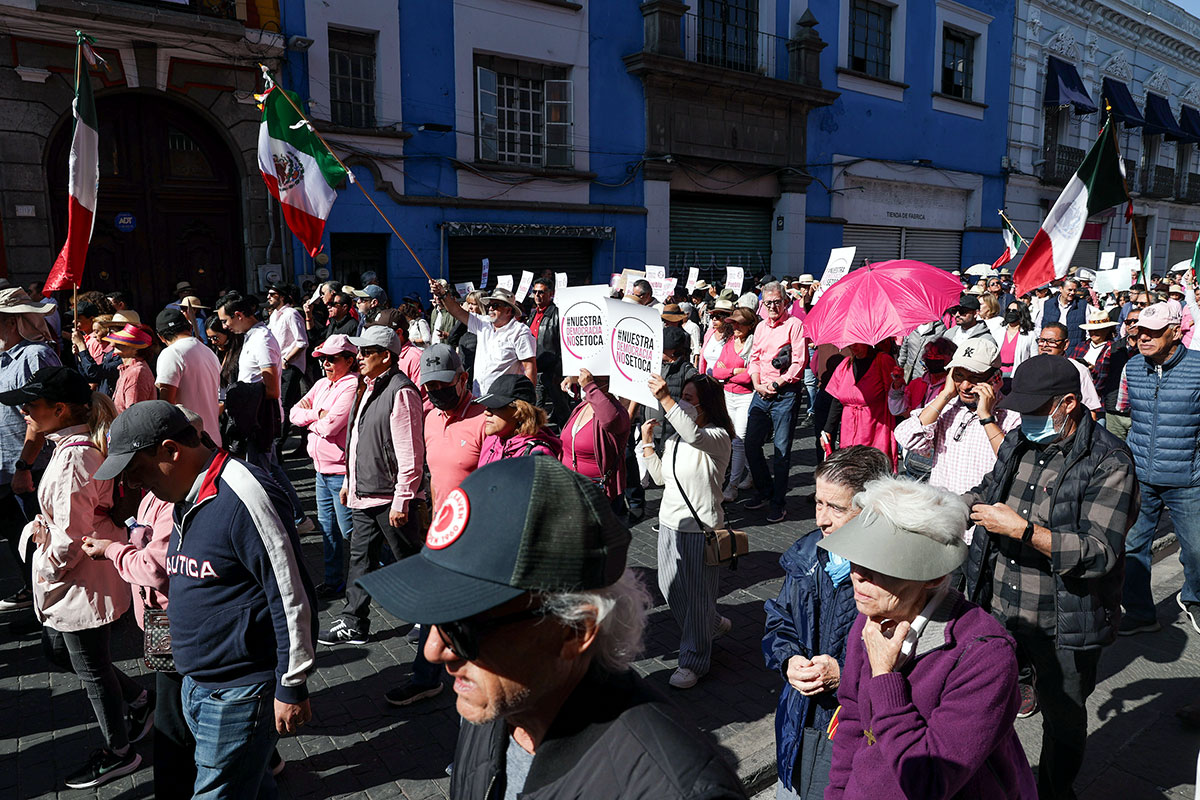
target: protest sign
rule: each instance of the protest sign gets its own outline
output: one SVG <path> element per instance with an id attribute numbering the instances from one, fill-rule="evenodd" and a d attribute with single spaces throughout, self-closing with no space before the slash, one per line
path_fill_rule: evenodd
<path id="1" fill-rule="evenodd" d="M 487 258 L 483 258 L 482 261 L 481 287 L 487 287 L 488 279 L 490 264 L 490 260 Z"/>
<path id="2" fill-rule="evenodd" d="M 649 390 L 648 382 L 651 376 L 659 374 L 661 368 L 663 343 L 663 326 L 659 311 L 653 307 L 607 298 L 606 338 L 611 357 L 610 390 L 616 395 L 652 407 L 657 407 L 658 403 Z"/>
<path id="3" fill-rule="evenodd" d="M 533 281 L 533 273 L 528 271 L 522 271 L 520 282 L 517 289 L 514 294 L 517 302 L 524 302 Z"/>
<path id="4" fill-rule="evenodd" d="M 690 293 L 694 290 L 696 285 L 699 281 L 699 268 L 693 267 L 689 269 L 687 281 L 685 285 L 688 292 Z"/>
<path id="5" fill-rule="evenodd" d="M 568 284 L 568 274 L 559 272 L 555 274 L 555 286 L 556 292 L 563 289 L 567 288 Z"/>
<path id="6" fill-rule="evenodd" d="M 513 277 L 510 275 L 503 275 L 497 277 L 497 288 L 505 288 L 512 292 L 513 284 Z"/>
<path id="7" fill-rule="evenodd" d="M 741 295 L 744 278 L 744 271 L 742 267 L 727 266 L 726 271 L 726 275 L 725 288 L 732 290 L 735 295 Z"/>
<path id="8" fill-rule="evenodd" d="M 1140 271 L 1141 265 L 1137 257 L 1126 257 L 1118 260 L 1116 268 L 1098 271 L 1094 283 L 1094 288 L 1099 293 L 1127 291 L 1132 285 L 1134 273 Z"/>
<path id="9" fill-rule="evenodd" d="M 821 280 L 821 285 L 827 288 L 850 272 L 856 250 L 856 246 L 831 249 L 829 258 Z"/>
<path id="10" fill-rule="evenodd" d="M 555 301 L 560 313 L 560 338 L 563 375 L 568 376 L 578 375 L 581 366 L 596 375 L 610 375 L 611 358 L 607 347 L 606 331 L 607 305 L 610 289 L 604 285 L 576 287 L 565 287 L 556 294 Z"/>
<path id="11" fill-rule="evenodd" d="M 645 276 L 647 280 L 652 281 L 656 279 L 665 281 L 666 277 L 667 277 L 666 268 L 662 266 L 646 265 L 645 270 Z"/>
<path id="12" fill-rule="evenodd" d="M 1100 255 L 1098 268 L 1100 271 L 1114 268 L 1116 256 L 1115 252 L 1109 251 L 1110 252 L 1105 252 Z"/>
<path id="13" fill-rule="evenodd" d="M 456 283 L 455 288 L 460 299 L 475 290 L 473 283 L 468 281 L 463 283 Z"/>

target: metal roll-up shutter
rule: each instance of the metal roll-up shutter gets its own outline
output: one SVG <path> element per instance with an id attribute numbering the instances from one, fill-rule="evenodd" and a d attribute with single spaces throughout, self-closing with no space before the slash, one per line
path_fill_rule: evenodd
<path id="1" fill-rule="evenodd" d="M 1080 268 L 1085 268 L 1094 270 L 1098 268 L 1100 251 L 1100 240 L 1081 239 L 1071 260 L 1071 265 Z"/>
<path id="2" fill-rule="evenodd" d="M 962 233 L 955 231 L 905 229 L 903 257 L 923 262 L 947 271 L 962 270 L 961 257 Z"/>
<path id="3" fill-rule="evenodd" d="M 595 240 L 582 238 L 503 236 L 450 236 L 448 240 L 448 279 L 452 284 L 470 281 L 478 287 L 481 276 L 482 258 L 489 258 L 489 287 L 496 287 L 496 276 L 512 274 L 514 290 L 519 283 L 521 271 L 530 271 L 538 278 L 545 272 L 567 272 L 569 286 L 593 285 L 593 253 Z"/>
<path id="4" fill-rule="evenodd" d="M 724 198 L 714 200 L 672 197 L 670 211 L 670 264 L 666 265 L 672 275 L 686 277 L 686 269 L 699 266 L 702 279 L 724 283 L 725 266 L 741 266 L 747 279 L 770 272 L 772 208 L 769 202 L 761 200 L 742 201 Z"/>
<path id="5" fill-rule="evenodd" d="M 902 229 L 898 227 L 846 224 L 843 228 L 843 239 L 842 246 L 847 247 L 853 246 L 857 248 L 852 269 L 863 265 L 865 259 L 868 264 L 901 258 Z"/>

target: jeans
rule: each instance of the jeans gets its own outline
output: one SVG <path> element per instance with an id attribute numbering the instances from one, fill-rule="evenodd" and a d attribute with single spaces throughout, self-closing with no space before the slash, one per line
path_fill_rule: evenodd
<path id="1" fill-rule="evenodd" d="M 103 736 L 105 747 L 111 751 L 124 750 L 129 744 L 125 707 L 139 698 L 145 690 L 112 663 L 109 647 L 112 623 L 94 628 L 70 632 L 60 632 L 48 626 L 42 628 L 43 648 L 50 662 L 73 672 L 82 682 Z"/>
<path id="2" fill-rule="evenodd" d="M 357 584 L 357 580 L 374 569 L 381 561 L 385 544 L 398 560 L 414 555 L 421 549 L 424 535 L 419 520 L 424 500 L 410 500 L 407 520 L 401 528 L 393 528 L 389 521 L 391 503 L 364 509 L 352 509 L 353 531 L 350 541 L 350 556 L 344 608 L 339 616 L 348 626 L 364 634 L 369 632 L 370 596 Z"/>
<path id="3" fill-rule="evenodd" d="M 798 410 L 797 395 L 794 390 L 780 391 L 773 399 L 766 399 L 756 393 L 751 403 L 746 433 L 746 455 L 758 498 L 768 498 L 773 510 L 778 511 L 784 508 L 790 470 L 792 439 Z M 769 436 L 773 441 L 774 451 L 772 468 L 769 473 L 763 448 Z"/>
<path id="4" fill-rule="evenodd" d="M 195 739 L 196 778 L 194 800 L 235 800 L 257 798 L 272 800 L 277 796 L 275 781 L 267 767 L 278 738 L 274 717 L 274 680 L 245 686 L 211 689 L 199 686 L 189 677 L 184 677 L 182 687 L 182 702 L 185 719 Z"/>
<path id="5" fill-rule="evenodd" d="M 274 446 L 265 451 L 261 450 L 251 442 L 247 450 L 246 461 L 258 467 L 267 473 L 287 495 L 293 508 L 294 521 L 298 524 L 304 519 L 305 515 L 298 495 L 288 477 L 282 468 L 276 456 Z"/>
<path id="6" fill-rule="evenodd" d="M 353 530 L 351 510 L 340 501 L 340 491 L 347 477 L 343 474 L 324 474 L 317 472 L 315 476 L 316 503 L 318 524 L 323 534 L 324 552 L 324 582 L 326 586 L 335 589 L 344 584 L 343 540 L 349 541 Z"/>
<path id="7" fill-rule="evenodd" d="M 289 416 L 291 408 L 299 401 L 302 395 L 302 382 L 305 374 L 297 367 L 292 364 L 284 367 L 281 377 L 281 399 L 283 410 L 281 425 L 280 444 L 286 441 L 292 430 Z"/>
<path id="8" fill-rule="evenodd" d="M 1144 621 L 1155 620 L 1156 614 L 1151 588 L 1151 547 L 1163 508 L 1167 505 L 1180 547 L 1179 556 L 1184 569 L 1184 581 L 1181 598 L 1184 602 L 1200 601 L 1200 491 L 1200 487 L 1164 487 L 1140 482 L 1141 504 L 1139 516 L 1127 535 L 1125 545 L 1126 559 L 1122 601 L 1128 616 Z"/>
<path id="9" fill-rule="evenodd" d="M 1086 702 L 1096 685 L 1100 649 L 1078 651 L 1057 649 L 1053 637 L 1040 633 L 1012 631 L 1020 652 L 1033 668 L 1036 675 L 1037 694 L 1042 720 L 1042 743 L 1038 771 L 1038 794 L 1040 800 L 1075 800 L 1073 784 L 1082 764 L 1087 735 L 1087 719 Z"/>
<path id="10" fill-rule="evenodd" d="M 196 774 L 195 741 L 185 719 L 182 702 L 182 688 L 183 676 L 173 672 L 155 672 L 157 702 L 154 713 L 154 796 L 156 800 L 191 800 Z"/>
<path id="11" fill-rule="evenodd" d="M 815 405 L 818 388 L 818 380 L 811 366 L 812 360 L 815 356 L 815 350 L 810 355 L 810 365 L 804 371 L 802 380 L 808 400 L 808 407 L 810 414 L 813 410 Z"/>

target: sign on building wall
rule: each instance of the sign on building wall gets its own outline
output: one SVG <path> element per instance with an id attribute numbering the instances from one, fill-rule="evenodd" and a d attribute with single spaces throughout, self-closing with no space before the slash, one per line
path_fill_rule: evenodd
<path id="1" fill-rule="evenodd" d="M 943 187 L 872 179 L 855 176 L 846 176 L 844 190 L 834 195 L 832 214 L 855 224 L 862 224 L 961 231 L 966 227 L 969 192 Z"/>

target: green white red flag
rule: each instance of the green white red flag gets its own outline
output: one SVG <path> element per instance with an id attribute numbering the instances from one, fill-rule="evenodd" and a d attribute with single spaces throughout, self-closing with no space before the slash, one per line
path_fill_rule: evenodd
<path id="1" fill-rule="evenodd" d="M 80 285 L 94 223 L 99 179 L 98 126 L 93 94 L 86 62 L 95 64 L 97 57 L 92 53 L 87 36 L 77 30 L 76 78 L 75 97 L 73 104 L 74 128 L 69 160 L 68 182 L 69 196 L 67 239 L 44 284 L 43 293 L 76 287 Z"/>
<path id="2" fill-rule="evenodd" d="M 1119 151 L 1113 119 L 1111 115 L 1076 173 L 1068 182 L 1014 272 L 1015 293 L 1019 296 L 1066 274 L 1078 245 L 1088 217 L 1112 206 L 1130 202 L 1125 186 L 1124 164 Z"/>
<path id="3" fill-rule="evenodd" d="M 993 268 L 997 269 L 1012 260 L 1017 254 L 1021 246 L 1028 244 L 1015 229 L 1007 218 L 1001 213 L 1002 227 L 1002 235 L 1005 245 L 1005 250 L 993 263 Z"/>
<path id="4" fill-rule="evenodd" d="M 263 113 L 259 137 L 258 157 L 261 174 L 270 192 L 280 203 L 286 223 L 312 257 L 319 254 L 324 225 L 337 195 L 335 188 L 348 174 L 310 128 L 310 122 L 299 114 L 300 99 L 289 91 L 286 98 L 282 88 L 269 83 L 262 99 Z"/>

